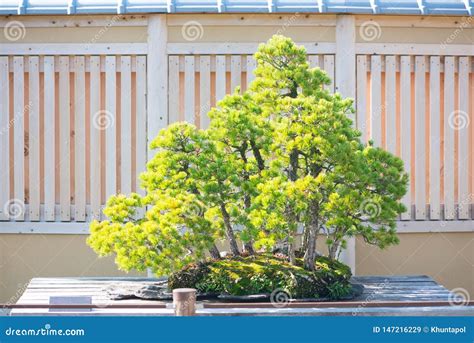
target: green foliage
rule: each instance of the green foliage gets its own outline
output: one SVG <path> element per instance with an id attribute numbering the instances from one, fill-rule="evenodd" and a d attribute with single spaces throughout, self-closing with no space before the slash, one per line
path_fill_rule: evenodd
<path id="1" fill-rule="evenodd" d="M 150 268 L 159 275 L 179 269 L 188 263 L 204 257 L 207 250 L 222 234 L 220 221 L 216 220 L 211 207 L 203 204 L 212 205 L 219 196 L 231 197 L 226 184 L 220 184 L 220 175 L 229 174 L 228 165 L 221 163 L 222 157 L 208 141 L 205 133 L 188 124 L 175 124 L 160 132 L 157 138 L 151 143 L 151 147 L 159 150 L 147 166 L 147 171 L 141 175 L 142 185 L 148 194 L 143 197 L 133 194 L 130 198 L 123 195 L 112 196 L 108 201 L 104 212 L 111 220 L 91 223 L 91 235 L 88 242 L 100 255 L 117 254 L 116 262 L 124 270 L 136 269 L 143 270 Z M 144 216 L 136 218 L 137 210 L 150 205 Z M 200 182 L 210 178 L 210 172 L 215 175 L 215 182 Z"/>
<path id="2" fill-rule="evenodd" d="M 297 266 L 271 255 L 260 254 L 251 256 L 217 260 L 212 260 L 189 265 L 169 277 L 169 289 L 192 287 L 203 293 L 240 295 L 269 294 L 276 290 L 284 290 L 294 298 L 324 298 L 339 299 L 351 294 L 351 288 L 349 281 L 351 274 L 350 269 L 342 263 L 320 256 L 316 261 L 316 271 L 308 271 L 302 267 L 302 260 L 299 258 Z"/>
<path id="3" fill-rule="evenodd" d="M 383 248 L 398 241 L 394 225 L 397 216 L 405 210 L 400 200 L 406 192 L 408 179 L 400 159 L 379 148 L 362 143 L 350 117 L 352 113 L 352 100 L 330 93 L 323 87 L 331 81 L 321 69 L 308 67 L 305 48 L 297 46 L 288 37 L 276 36 L 260 46 L 255 56 L 257 62 L 256 77 L 245 93 L 238 90 L 221 100 L 209 113 L 210 128 L 203 130 L 186 123 L 176 123 L 161 131 L 151 144 L 156 153 L 140 178 L 146 195 L 117 195 L 110 198 L 104 211 L 109 220 L 92 223 L 88 243 L 100 255 L 116 254 L 116 263 L 124 270 L 149 268 L 158 275 L 168 274 L 192 263 L 203 261 L 208 254 L 215 258 L 220 258 L 215 244 L 224 240 L 229 245 L 231 256 L 239 256 L 242 251 L 237 242 L 244 242 L 246 253 L 253 254 L 255 249 L 270 250 L 279 242 L 287 241 L 289 259 L 295 266 L 302 261 L 294 258 L 296 227 L 303 227 L 304 268 L 311 270 L 315 268 L 317 236 L 325 234 L 331 260 L 345 247 L 347 237 L 360 235 L 369 243 Z M 249 279 L 245 287 L 254 290 L 276 287 L 274 280 L 286 280 L 276 274 L 258 273 L 256 279 Z M 208 290 L 228 284 L 226 291 L 239 292 L 228 273 L 215 271 L 206 283 Z M 332 293 L 338 294 L 344 291 L 334 287 Z"/>

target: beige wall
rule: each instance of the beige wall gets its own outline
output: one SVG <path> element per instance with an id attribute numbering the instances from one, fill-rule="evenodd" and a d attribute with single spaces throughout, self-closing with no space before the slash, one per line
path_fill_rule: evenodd
<path id="1" fill-rule="evenodd" d="M 227 14 L 223 15 L 211 15 L 207 14 L 168 16 L 168 40 L 173 43 L 177 42 L 184 43 L 189 42 L 183 33 L 189 25 L 200 34 L 196 42 L 264 42 L 276 33 L 286 35 L 299 42 L 335 42 L 336 22 L 336 15 L 314 15 L 298 13 L 300 14 L 246 15 Z M 383 16 L 355 15 L 356 21 L 356 42 L 361 43 L 411 43 L 434 44 L 471 44 L 474 33 L 473 20 L 468 17 L 450 17 L 398 16 Z M 193 32 L 187 34 L 192 36 Z"/>
<path id="2" fill-rule="evenodd" d="M 202 37 L 199 41 L 200 43 L 207 42 L 245 42 L 260 43 L 266 41 L 275 34 L 279 33 L 290 37 L 296 41 L 303 42 L 317 41 L 318 42 L 334 42 L 335 38 L 335 27 L 293 27 L 283 28 L 279 26 L 263 26 L 265 27 L 251 26 L 240 27 L 232 26 L 203 26 L 202 33 Z M 168 33 L 169 42 L 175 43 L 176 42 L 186 43 L 186 40 L 182 33 L 182 26 L 170 26 Z"/>
<path id="3" fill-rule="evenodd" d="M 142 43 L 147 41 L 146 27 L 112 27 L 108 28 L 96 27 L 83 27 L 79 28 L 26 28 L 24 38 L 16 42 L 21 44 L 34 43 L 82 43 L 86 44 L 99 43 L 128 43 L 126 42 Z M 4 35 L 0 35 L 0 43 L 12 43 Z"/>
<path id="4" fill-rule="evenodd" d="M 442 285 L 449 289 L 460 288 L 466 289 L 470 295 L 471 301 L 474 297 L 474 231 L 464 233 L 413 233 L 399 234 L 400 244 L 385 250 L 381 250 L 367 244 L 358 238 L 356 245 L 356 272 L 361 275 L 380 275 L 421 274 L 430 276 Z"/>
<path id="5" fill-rule="evenodd" d="M 381 26 L 378 32 L 372 36 L 367 33 L 364 34 L 364 28 L 360 25 L 356 31 L 356 39 L 357 43 L 411 43 L 434 44 L 472 44 L 472 37 L 474 37 L 474 29 L 467 29 L 459 30 L 459 33 L 455 33 L 455 29 L 451 28 L 418 28 L 382 27 Z"/>
<path id="6" fill-rule="evenodd" d="M 0 234 L 0 303 L 8 302 L 12 303 L 16 301 L 30 279 L 36 277 L 69 277 L 92 276 L 111 276 L 128 275 L 117 270 L 112 258 L 99 258 L 85 242 L 87 236 L 83 235 L 36 235 L 20 234 L 16 235 Z M 130 273 L 129 275 L 137 275 L 137 273 Z"/>
<path id="7" fill-rule="evenodd" d="M 183 32 L 189 25 L 200 31 L 200 38 L 191 42 L 263 42 L 276 33 L 286 35 L 300 42 L 335 42 L 336 15 L 310 15 L 300 14 L 248 15 L 225 14 L 221 15 L 198 14 L 188 15 L 168 15 L 168 42 L 189 42 Z M 15 19 L 26 23 L 25 35 L 22 39 L 12 42 L 0 34 L 0 43 L 121 43 L 127 42 L 142 43 L 147 42 L 146 16 L 124 16 L 119 20 L 114 17 L 94 16 L 57 17 L 45 16 L 39 17 L 29 16 Z M 380 43 L 471 44 L 474 33 L 474 21 L 467 17 L 378 16 L 356 15 L 356 42 Z M 369 33 L 363 27 L 372 22 L 376 25 L 369 25 Z M 104 25 L 96 24 L 97 20 L 103 20 Z M 202 27 L 197 28 L 196 21 Z M 369 40 L 363 35 L 369 35 Z M 192 36 L 193 32 L 187 32 Z"/>

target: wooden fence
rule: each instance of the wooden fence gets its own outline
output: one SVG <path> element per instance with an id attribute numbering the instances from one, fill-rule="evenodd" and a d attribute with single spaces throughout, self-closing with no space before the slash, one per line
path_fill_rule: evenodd
<path id="1" fill-rule="evenodd" d="M 472 57 L 439 56 L 357 55 L 356 114 L 357 127 L 363 133 L 363 140 L 369 140 L 404 159 L 406 169 L 410 174 L 410 190 L 403 201 L 409 210 L 401 216 L 401 220 L 462 220 L 471 218 L 472 190 L 472 167 L 473 163 L 471 125 L 472 100 L 468 99 L 473 89 Z M 220 99 L 238 86 L 245 90 L 252 79 L 255 62 L 251 55 L 171 55 L 169 59 L 169 122 L 188 121 L 200 127 L 206 127 L 208 123 L 207 111 L 216 104 L 216 99 Z M 334 80 L 334 55 L 309 55 L 310 66 L 322 68 Z M 329 88 L 334 91 L 334 83 Z"/>
<path id="2" fill-rule="evenodd" d="M 208 126 L 209 120 L 207 114 L 211 107 L 216 106 L 216 102 L 239 86 L 244 92 L 248 85 L 254 78 L 253 71 L 257 65 L 252 55 L 170 55 L 169 60 L 169 91 L 168 95 L 169 111 L 169 122 L 186 121 L 194 124 L 199 127 L 204 128 Z M 330 77 L 334 80 L 334 55 L 309 55 L 308 59 L 312 67 L 319 67 L 327 72 Z M 327 87 L 334 92 L 334 83 Z"/>
<path id="3" fill-rule="evenodd" d="M 172 122 L 185 120 L 203 128 L 208 125 L 207 111 L 238 85 L 245 90 L 252 79 L 255 65 L 252 55 L 258 45 L 253 42 L 168 42 L 168 28 L 179 31 L 186 18 L 175 17 L 167 23 L 163 16 L 158 15 L 138 24 L 148 26 L 148 43 L 44 44 L 3 44 L 0 49 L 0 156 L 2 163 L 0 181 L 0 232 L 31 232 L 42 223 L 45 230 L 63 222 L 56 233 L 81 222 L 81 233 L 87 233 L 87 222 L 93 218 L 101 218 L 101 209 L 110 194 L 140 191 L 137 176 L 144 169 L 147 158 L 147 142 L 163 127 Z M 335 18 L 321 17 L 322 25 L 336 25 L 335 42 L 307 43 L 310 64 L 326 71 L 333 81 L 329 89 L 355 98 L 357 127 L 362 131 L 364 141 L 368 139 L 401 157 L 410 175 L 410 191 L 403 200 L 409 211 L 401 217 L 400 231 L 423 232 L 435 230 L 473 231 L 474 160 L 473 155 L 474 132 L 472 123 L 474 110 L 474 50 L 465 44 L 442 47 L 437 44 L 385 44 L 355 41 L 355 20 L 348 15 Z M 222 24 L 220 18 L 202 19 L 205 25 Z M 139 25 L 123 21 L 119 25 Z M 268 26 L 280 19 L 269 19 Z"/>
<path id="4" fill-rule="evenodd" d="M 12 214 L 0 208 L 0 220 L 31 221 L 85 221 L 100 217 L 101 208 L 109 194 L 140 190 L 136 175 L 144 168 L 146 157 L 146 56 L 10 56 L 0 58 L 0 75 L 3 85 L 0 92 L 2 111 L 1 123 L 0 150 L 4 156 L 2 169 L 0 203 L 24 202 L 26 211 Z M 472 172 L 473 164 L 471 124 L 474 80 L 471 57 L 437 56 L 357 55 L 357 126 L 363 134 L 363 140 L 368 139 L 401 157 L 411 177 L 411 188 L 404 201 L 409 210 L 402 216 L 401 220 L 447 220 L 471 218 L 472 190 Z M 203 128 L 208 125 L 207 111 L 239 85 L 244 91 L 254 76 L 255 61 L 251 55 L 169 55 L 169 123 L 184 120 Z M 308 56 L 311 66 L 322 68 L 334 80 L 334 54 Z M 334 91 L 334 83 L 328 87 Z"/>
<path id="5" fill-rule="evenodd" d="M 84 222 L 100 217 L 101 209 L 108 195 L 120 192 L 127 193 L 138 190 L 137 175 L 144 169 L 146 156 L 146 56 L 16 56 L 0 57 L 0 128 L 0 153 L 2 164 L 0 179 L 0 220 Z"/>
<path id="6" fill-rule="evenodd" d="M 471 218 L 470 208 L 473 202 L 472 191 L 473 152 L 472 147 L 472 121 L 474 87 L 473 58 L 466 56 L 456 57 L 452 56 L 366 55 L 357 55 L 357 125 L 365 139 L 371 139 L 375 144 L 401 157 L 410 176 L 410 190 L 403 201 L 409 210 L 402 215 L 402 220 L 462 220 Z"/>

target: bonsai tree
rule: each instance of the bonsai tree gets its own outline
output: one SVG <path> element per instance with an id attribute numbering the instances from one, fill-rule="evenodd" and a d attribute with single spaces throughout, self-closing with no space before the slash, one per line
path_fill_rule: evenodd
<path id="1" fill-rule="evenodd" d="M 336 258 L 341 247 L 345 247 L 346 238 L 359 234 L 369 243 L 384 247 L 398 242 L 395 227 L 395 219 L 406 209 L 399 201 L 406 192 L 408 177 L 403 170 L 403 161 L 382 149 L 373 147 L 371 142 L 364 146 L 360 140 L 360 133 L 354 127 L 347 114 L 352 112 L 352 99 L 342 99 L 339 94 L 331 94 L 322 87 L 331 81 L 319 68 L 311 69 L 307 63 L 305 49 L 294 45 L 290 39 L 283 37 L 275 37 L 266 45 L 261 46 L 256 55 L 258 66 L 256 70 L 257 80 L 249 87 L 265 116 L 272 119 L 272 176 L 259 183 L 259 193 L 256 197 L 256 208 L 252 214 L 254 224 L 259 225 L 265 223 L 270 232 L 288 232 L 290 261 L 294 260 L 294 242 L 297 227 L 302 226 L 304 231 L 303 237 L 304 267 L 313 270 L 316 256 L 316 242 L 319 234 L 326 234 L 329 257 Z"/>
<path id="2" fill-rule="evenodd" d="M 406 192 L 408 179 L 400 159 L 371 144 L 364 145 L 348 114 L 352 113 L 352 100 L 330 93 L 323 87 L 331 81 L 320 68 L 309 68 L 304 47 L 296 46 L 288 37 L 274 36 L 266 44 L 262 44 L 255 55 L 257 63 L 255 79 L 243 94 L 238 88 L 219 102 L 209 113 L 211 121 L 209 129 L 198 129 L 189 123 L 176 123 L 161 131 L 149 147 L 158 150 L 140 179 L 147 195 L 114 195 L 108 201 L 104 213 L 109 219 L 101 222 L 93 221 L 88 242 L 99 255 L 116 254 L 116 262 L 123 270 L 149 268 L 158 275 L 173 273 L 192 262 L 204 261 L 209 255 L 215 261 L 222 257 L 217 245 L 227 243 L 231 258 L 241 261 L 240 254 L 252 255 L 271 250 L 278 244 L 284 243 L 289 262 L 311 272 L 316 268 L 318 254 L 315 247 L 319 236 L 325 235 L 328 248 L 328 261 L 334 260 L 345 246 L 347 237 L 359 235 L 367 242 L 383 248 L 397 242 L 395 220 L 405 209 L 399 201 Z M 298 258 L 296 241 L 300 227 L 303 231 L 302 261 Z M 215 289 L 215 283 L 207 284 L 206 288 Z"/>

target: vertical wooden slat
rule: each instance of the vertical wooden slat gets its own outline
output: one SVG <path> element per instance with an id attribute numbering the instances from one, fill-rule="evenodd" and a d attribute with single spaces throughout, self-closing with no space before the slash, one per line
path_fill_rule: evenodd
<path id="1" fill-rule="evenodd" d="M 85 61 L 84 56 L 76 56 L 74 69 L 75 75 L 75 87 L 74 120 L 75 136 L 74 134 L 75 155 L 74 153 L 75 161 L 74 167 L 75 169 L 74 179 L 75 185 L 74 190 L 75 194 L 74 198 L 75 210 L 75 221 L 85 221 L 86 217 L 86 191 L 85 187 L 86 183 L 86 143 L 85 120 L 85 95 L 86 91 L 85 82 Z"/>
<path id="2" fill-rule="evenodd" d="M 157 136 L 160 130 L 166 127 L 169 121 L 168 116 L 168 66 L 167 43 L 168 35 L 167 14 L 153 14 L 148 16 L 147 37 L 148 52 L 147 57 L 147 138 L 148 144 Z M 147 156 L 148 161 L 154 156 L 155 152 L 150 149 Z"/>
<path id="3" fill-rule="evenodd" d="M 44 215 L 46 221 L 54 221 L 55 219 L 56 174 L 55 151 L 55 95 L 55 65 L 54 56 L 44 56 L 44 86 L 43 90 L 44 94 L 44 203 Z"/>
<path id="4" fill-rule="evenodd" d="M 432 56 L 430 59 L 430 135 L 430 220 L 440 220 L 440 137 L 440 60 L 440 56 Z"/>
<path id="5" fill-rule="evenodd" d="M 468 219 L 469 215 L 469 203 L 470 205 L 469 193 L 469 122 L 469 57 L 459 57 L 459 76 L 458 80 L 459 84 L 459 90 L 458 94 L 459 100 L 459 109 L 457 113 L 456 129 L 458 130 L 458 213 L 459 219 Z"/>
<path id="6" fill-rule="evenodd" d="M 131 181 L 132 165 L 131 149 L 132 145 L 131 130 L 132 125 L 131 112 L 131 56 L 121 56 L 121 92 L 120 96 L 121 106 L 121 161 L 121 187 L 120 192 L 124 194 L 129 194 L 131 191 Z"/>
<path id="7" fill-rule="evenodd" d="M 425 184 L 426 176 L 426 162 L 425 131 L 426 127 L 425 112 L 425 96 L 426 98 L 425 85 L 426 69 L 424 56 L 416 56 L 415 61 L 415 143 L 415 195 L 415 220 L 422 220 L 426 219 L 426 188 Z"/>
<path id="8" fill-rule="evenodd" d="M 90 56 L 90 85 L 89 89 L 90 95 L 90 171 L 90 187 L 91 209 L 91 215 L 93 219 L 100 219 L 101 205 L 101 186 L 100 173 L 101 169 L 100 144 L 100 133 L 101 129 L 98 123 L 98 119 L 97 117 L 100 111 L 100 56 Z"/>
<path id="9" fill-rule="evenodd" d="M 367 103 L 367 55 L 358 55 L 357 58 L 357 69 L 356 73 L 357 77 L 357 88 L 356 92 L 357 96 L 356 103 L 356 108 L 357 112 L 356 114 L 357 128 L 361 133 L 361 138 L 363 142 L 367 142 L 367 130 L 366 123 Z"/>
<path id="10" fill-rule="evenodd" d="M 0 220 L 8 220 L 9 218 L 8 212 L 4 212 L 5 206 L 8 202 L 10 197 L 10 157 L 9 150 L 10 152 L 9 137 L 9 102 L 10 86 L 9 77 L 9 64 L 8 57 L 0 57 L 0 134 L 0 158 L 2 161 L 2 167 L 0 170 Z"/>
<path id="11" fill-rule="evenodd" d="M 231 56 L 231 93 L 235 92 L 235 88 L 241 85 L 241 56 L 239 55 L 235 55 Z"/>
<path id="12" fill-rule="evenodd" d="M 137 193 L 144 195 L 144 191 L 140 188 L 140 182 L 138 176 L 145 170 L 146 164 L 146 154 L 147 150 L 146 135 L 146 87 L 147 83 L 146 76 L 146 56 L 137 56 L 136 77 L 136 122 L 137 120 L 136 129 L 136 135 L 137 139 L 136 144 L 136 165 L 137 176 L 136 185 Z"/>
<path id="13" fill-rule="evenodd" d="M 14 120 L 14 144 L 13 148 L 14 152 L 14 197 L 17 202 L 24 203 L 25 198 L 24 193 L 24 109 L 24 57 L 14 57 Z M 15 220 L 24 220 L 24 208 L 19 213 L 15 213 Z"/>
<path id="14" fill-rule="evenodd" d="M 411 65 L 410 56 L 401 56 L 400 87 L 400 102 L 401 124 L 401 157 L 404 162 L 405 170 L 410 176 L 411 170 Z M 410 220 L 412 211 L 411 204 L 411 197 L 410 186 L 408 186 L 408 190 L 405 196 L 403 197 L 402 202 L 408 210 L 401 215 L 401 220 Z"/>
<path id="15" fill-rule="evenodd" d="M 201 56 L 200 59 L 200 126 L 203 130 L 209 126 L 210 119 L 209 121 L 208 113 L 211 107 L 210 103 L 211 99 L 210 88 L 211 87 L 210 80 L 210 56 Z"/>
<path id="16" fill-rule="evenodd" d="M 60 217 L 61 221 L 69 221 L 71 213 L 70 208 L 71 197 L 70 184 L 70 89 L 69 56 L 59 56 L 59 106 L 60 140 L 59 144 L 60 172 Z"/>
<path id="17" fill-rule="evenodd" d="M 111 195 L 116 194 L 116 170 L 116 129 L 115 125 L 116 113 L 116 56 L 106 56 L 106 76 L 105 74 L 106 84 L 105 86 L 106 90 L 105 109 L 106 113 L 102 114 L 109 117 L 109 121 L 104 121 L 105 125 L 102 129 L 105 129 L 106 141 L 106 195 L 107 199 Z"/>
<path id="18" fill-rule="evenodd" d="M 319 55 L 311 55 L 308 57 L 308 61 L 309 63 L 311 68 L 319 67 L 320 65 Z"/>
<path id="19" fill-rule="evenodd" d="M 381 121 L 382 117 L 381 90 L 381 55 L 375 55 L 371 57 L 371 68 L 370 97 L 371 101 L 370 128 L 371 139 L 373 140 L 376 147 L 381 147 L 382 143 Z"/>
<path id="20" fill-rule="evenodd" d="M 170 56 L 169 59 L 169 124 L 179 121 L 179 61 L 179 56 Z"/>
<path id="21" fill-rule="evenodd" d="M 394 154 L 396 153 L 397 136 L 396 124 L 397 126 L 396 109 L 396 56 L 386 56 L 385 61 L 385 114 L 386 120 L 385 127 L 386 141 L 387 151 L 388 151 Z"/>
<path id="22" fill-rule="evenodd" d="M 254 71 L 256 67 L 256 60 L 252 57 L 254 56 L 250 55 L 248 56 L 247 57 L 246 63 L 247 67 L 246 71 L 247 85 L 247 89 L 248 89 L 250 84 L 255 78 Z"/>
<path id="23" fill-rule="evenodd" d="M 327 73 L 331 80 L 331 85 L 325 86 L 332 94 L 334 91 L 334 55 L 324 55 L 324 71 Z"/>
<path id="24" fill-rule="evenodd" d="M 28 151 L 29 163 L 29 215 L 31 221 L 40 221 L 40 143 L 39 139 L 40 135 L 40 117 L 39 98 L 40 94 L 39 75 L 39 57 L 35 56 L 30 56 L 29 59 L 29 133 Z"/>
<path id="25" fill-rule="evenodd" d="M 226 93 L 226 61 L 225 56 L 216 56 L 216 92 L 215 90 L 216 96 L 216 103 L 217 103 L 221 100 L 222 100 Z"/>
<path id="26" fill-rule="evenodd" d="M 184 106 L 185 112 L 185 121 L 194 125 L 195 121 L 195 112 L 194 114 L 195 106 L 195 56 L 185 56 L 185 102 Z"/>
<path id="27" fill-rule="evenodd" d="M 444 85 L 444 199 L 445 219 L 450 220 L 455 219 L 454 204 L 454 129 L 452 123 L 454 108 L 454 57 L 448 55 L 445 59 L 444 74 L 445 74 Z"/>
<path id="28" fill-rule="evenodd" d="M 355 92 L 356 84 L 356 50 L 355 46 L 356 38 L 356 33 L 355 16 L 347 15 L 338 15 L 336 18 L 336 52 L 334 58 L 335 71 L 334 72 L 333 82 L 335 85 L 335 90 L 344 97 L 354 98 L 356 96 Z M 347 116 L 353 121 L 356 119 L 353 113 L 347 113 Z M 354 256 L 355 261 L 355 250 L 352 252 Z M 354 247 L 355 248 L 355 241 L 353 241 Z"/>

